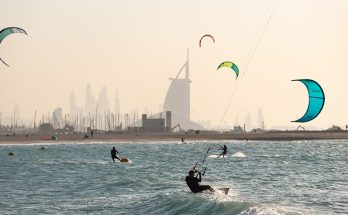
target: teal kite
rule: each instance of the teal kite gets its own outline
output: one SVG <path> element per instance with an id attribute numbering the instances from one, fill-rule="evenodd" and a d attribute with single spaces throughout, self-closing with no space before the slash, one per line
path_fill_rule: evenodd
<path id="1" fill-rule="evenodd" d="M 232 63 L 234 62 L 224 61 L 226 62 L 222 62 L 218 67 L 217 70 L 222 67 L 226 67 L 230 68 L 234 71 L 236 75 L 236 79 L 238 78 L 239 74 L 239 70 L 236 64 Z"/>
<path id="2" fill-rule="evenodd" d="M 318 116 L 322 110 L 325 102 L 325 97 L 324 92 L 320 85 L 315 81 L 310 79 L 299 79 L 291 81 L 299 81 L 303 83 L 306 87 L 308 92 L 309 100 L 309 101 L 306 113 L 300 118 L 291 122 L 307 122 L 312 120 Z"/>
<path id="3" fill-rule="evenodd" d="M 6 28 L 0 31 L 0 43 L 9 35 L 13 33 L 23 33 L 27 35 L 26 31 L 20 28 L 16 27 L 9 27 L 7 28 Z"/>
<path id="4" fill-rule="evenodd" d="M 23 33 L 27 35 L 26 31 L 20 28 L 16 27 L 7 27 L 9 28 L 2 29 L 0 32 L 0 43 L 9 35 L 15 33 Z M 6 66 L 10 66 L 7 64 L 0 58 L 0 61 L 4 63 Z"/>

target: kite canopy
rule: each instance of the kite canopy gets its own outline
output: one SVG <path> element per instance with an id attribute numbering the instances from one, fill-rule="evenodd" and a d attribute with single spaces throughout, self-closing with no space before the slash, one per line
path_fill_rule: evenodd
<path id="1" fill-rule="evenodd" d="M 4 37 L 5 38 L 9 35 L 13 33 L 23 33 L 27 35 L 26 31 L 20 28 L 16 27 L 10 27 L 6 28 L 0 31 L 0 43 L 1 43 L 3 39 L 4 41 Z"/>
<path id="2" fill-rule="evenodd" d="M 299 81 L 303 83 L 306 87 L 308 91 L 309 101 L 307 110 L 305 114 L 300 118 L 291 122 L 307 122 L 312 120 L 318 116 L 323 108 L 325 101 L 325 96 L 323 90 L 319 84 L 315 81 L 310 79 L 297 79 L 291 81 Z"/>
<path id="3" fill-rule="evenodd" d="M 218 67 L 217 70 L 222 67 L 226 67 L 230 68 L 234 71 L 236 75 L 236 79 L 237 79 L 239 74 L 239 70 L 236 64 L 233 63 L 228 61 L 224 61 L 226 62 L 222 62 Z"/>
<path id="4" fill-rule="evenodd" d="M 212 39 L 215 44 L 215 40 L 213 36 L 209 34 L 206 34 L 202 36 L 199 42 L 199 47 L 201 47 L 201 45 L 203 38 L 208 37 Z"/>

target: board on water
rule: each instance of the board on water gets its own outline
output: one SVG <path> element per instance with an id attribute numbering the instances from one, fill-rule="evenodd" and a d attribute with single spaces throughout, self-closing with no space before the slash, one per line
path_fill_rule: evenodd
<path id="1" fill-rule="evenodd" d="M 216 189 L 222 191 L 226 196 L 228 193 L 230 188 L 218 188 Z"/>
<path id="2" fill-rule="evenodd" d="M 216 154 L 212 154 L 207 156 L 209 157 L 207 158 L 223 158 L 225 157 L 225 158 L 229 156 L 225 155 L 224 157 L 222 155 L 219 157 L 220 156 Z"/>
<path id="3" fill-rule="evenodd" d="M 124 157 L 120 159 L 120 162 L 129 162 L 129 159 L 125 157 Z"/>

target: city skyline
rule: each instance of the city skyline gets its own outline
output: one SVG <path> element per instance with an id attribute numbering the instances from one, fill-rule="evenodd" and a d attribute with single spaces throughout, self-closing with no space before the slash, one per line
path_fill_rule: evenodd
<path id="1" fill-rule="evenodd" d="M 262 108 L 266 127 L 279 126 L 296 127 L 300 124 L 291 122 L 304 114 L 309 99 L 304 86 L 290 80 L 301 78 L 315 79 L 324 89 L 326 100 L 324 108 L 318 118 L 302 125 L 310 127 L 327 128 L 334 124 L 342 127 L 348 122 L 346 111 L 348 104 L 346 97 L 348 77 L 345 66 L 345 55 L 348 45 L 346 41 L 348 30 L 346 26 L 348 2 L 342 1 L 279 1 L 276 6 L 273 0 L 250 1 L 222 1 L 214 2 L 204 1 L 199 4 L 190 1 L 166 2 L 152 0 L 148 2 L 76 1 L 45 2 L 39 0 L 34 3 L 4 0 L 2 13 L 4 18 L 0 23 L 1 27 L 16 26 L 26 29 L 28 36 L 17 35 L 8 38 L 0 46 L 0 56 L 11 66 L 0 65 L 0 75 L 3 83 L 0 87 L 2 98 L 0 102 L 0 111 L 5 116 L 13 116 L 14 103 L 19 104 L 21 118 L 32 119 L 36 109 L 38 115 L 50 113 L 57 107 L 61 107 L 65 113 L 69 108 L 69 95 L 74 89 L 76 106 L 85 108 L 84 98 L 86 82 L 93 86 L 92 91 L 95 101 L 104 85 L 108 90 L 110 110 L 114 111 L 114 99 L 115 89 L 119 90 L 123 113 L 147 110 L 154 113 L 158 113 L 158 107 L 162 105 L 169 85 L 168 78 L 173 77 L 185 60 L 186 48 L 190 49 L 191 108 L 189 117 L 194 121 L 211 121 L 211 126 L 226 125 L 233 125 L 237 119 L 240 124 L 251 112 L 252 124 L 256 124 L 257 110 Z M 240 67 L 240 76 L 238 80 L 227 70 L 216 71 L 217 65 L 225 60 L 231 60 Z M 201 36 L 208 33 L 216 38 L 215 44 L 207 41 L 199 48 L 198 43 Z M 254 47 L 256 52 L 248 64 L 248 56 Z M 226 108 L 233 94 L 231 106 Z M 260 33 L 265 25 L 265 29 L 262 38 Z M 255 49 L 255 44 L 260 38 L 260 42 Z M 226 109 L 226 116 L 222 119 Z"/>

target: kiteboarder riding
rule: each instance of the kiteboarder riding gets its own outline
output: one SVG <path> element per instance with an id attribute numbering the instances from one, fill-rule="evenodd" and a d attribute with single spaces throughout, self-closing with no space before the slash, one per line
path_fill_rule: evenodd
<path id="1" fill-rule="evenodd" d="M 119 160 L 120 161 L 122 160 L 115 154 L 118 153 L 119 153 L 115 148 L 114 146 L 111 151 L 111 155 L 113 162 L 115 162 L 115 158 Z"/>
<path id="2" fill-rule="evenodd" d="M 217 158 L 221 157 L 219 156 L 223 156 L 224 157 L 227 153 L 227 147 L 225 144 L 222 148 L 220 145 L 220 150 L 224 150 L 223 151 Z"/>
<path id="3" fill-rule="evenodd" d="M 214 190 L 211 186 L 207 185 L 199 185 L 199 182 L 201 182 L 201 173 L 193 168 L 193 169 L 189 171 L 189 175 L 187 176 L 186 176 L 185 180 L 188 186 L 193 193 L 197 193 L 206 190 L 210 190 L 208 191 L 214 192 Z M 196 177 L 195 174 L 195 173 L 197 173 Z"/>

